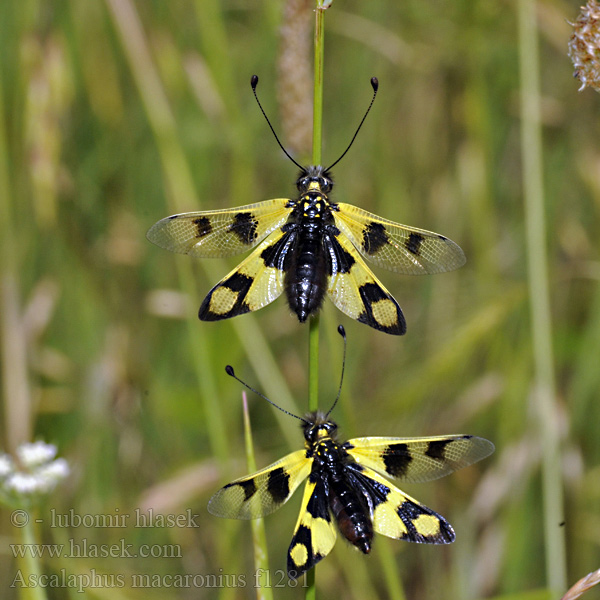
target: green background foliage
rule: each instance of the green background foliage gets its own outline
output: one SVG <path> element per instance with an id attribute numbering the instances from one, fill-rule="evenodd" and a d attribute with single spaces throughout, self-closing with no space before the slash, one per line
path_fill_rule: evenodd
<path id="1" fill-rule="evenodd" d="M 214 519 L 204 509 L 211 494 L 228 480 L 246 473 L 240 385 L 225 375 L 225 364 L 285 408 L 301 414 L 306 408 L 308 328 L 291 316 L 283 298 L 256 314 L 221 323 L 200 323 L 195 314 L 204 295 L 239 259 L 200 262 L 160 250 L 145 240 L 145 231 L 158 219 L 178 211 L 219 209 L 294 194 L 296 170 L 277 147 L 251 96 L 250 75 L 258 73 L 260 98 L 279 132 L 285 107 L 278 104 L 281 2 L 27 0 L 0 3 L 0 175 L 3 377 L 2 443 L 5 451 L 32 437 L 55 443 L 74 469 L 71 477 L 41 509 L 40 539 L 47 543 L 88 540 L 89 544 L 177 544 L 181 558 L 46 558 L 44 572 L 123 574 L 128 584 L 133 573 L 245 575 L 246 587 L 85 590 L 90 598 L 253 598 L 252 544 L 249 524 Z M 540 414 L 532 400 L 535 372 L 530 312 L 522 183 L 519 53 L 515 2 L 454 1 L 348 2 L 335 3 L 326 15 L 323 156 L 328 165 L 344 150 L 369 101 L 373 74 L 381 81 L 378 99 L 353 148 L 335 170 L 335 197 L 393 220 L 443 233 L 461 245 L 469 262 L 458 272 L 415 279 L 375 270 L 404 309 L 409 331 L 404 338 L 389 337 L 347 319 L 327 301 L 321 317 L 321 406 L 328 407 L 338 388 L 342 349 L 335 327 L 343 322 L 349 337 L 345 387 L 335 415 L 344 436 L 473 433 L 494 441 L 497 452 L 489 459 L 435 483 L 405 486 L 406 491 L 447 517 L 457 531 L 457 541 L 449 547 L 423 547 L 376 538 L 374 552 L 366 558 L 341 541 L 318 569 L 317 586 L 321 597 L 380 598 L 395 595 L 389 566 L 403 584 L 394 597 L 411 599 L 546 598 L 541 470 Z M 569 584 L 599 566 L 600 437 L 597 432 L 600 338 L 598 236 L 600 212 L 599 97 L 589 89 L 579 94 L 565 50 L 579 3 L 538 1 L 545 207 L 556 384 L 556 442 L 561 448 Z M 267 464 L 303 444 L 296 422 L 249 394 L 257 465 Z M 281 576 L 301 494 L 265 522 L 276 598 L 299 597 Z M 126 529 L 51 527 L 51 508 L 60 514 L 131 514 Z M 166 514 L 198 514 L 198 527 L 133 527 L 136 507 Z M 16 533 L 2 508 L 0 582 L 13 581 L 16 567 L 8 548 Z M 50 598 L 69 598 L 66 590 L 48 590 Z"/>

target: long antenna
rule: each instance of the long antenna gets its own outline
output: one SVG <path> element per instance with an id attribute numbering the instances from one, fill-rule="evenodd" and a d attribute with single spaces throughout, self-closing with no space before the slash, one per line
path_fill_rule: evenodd
<path id="1" fill-rule="evenodd" d="M 226 373 L 238 381 L 247 388 L 264 399 L 276 408 L 283 412 L 304 422 L 308 424 L 309 423 L 305 419 L 294 414 L 282 408 L 273 402 L 271 400 L 236 376 L 233 367 L 228 364 L 225 368 Z"/>
<path id="2" fill-rule="evenodd" d="M 344 343 L 343 360 L 342 369 L 339 387 L 336 399 L 326 415 L 327 418 L 337 403 L 340 397 L 344 375 L 346 358 L 346 352 L 347 340 L 345 330 L 343 326 L 339 324 L 338 328 L 338 332 L 343 338 Z"/>
<path id="3" fill-rule="evenodd" d="M 373 96 L 370 103 L 368 108 L 355 133 L 350 143 L 346 149 L 340 157 L 331 165 L 325 170 L 326 172 L 333 168 L 345 155 L 349 150 L 358 134 L 366 118 L 370 111 L 375 99 L 378 89 L 378 79 L 375 77 L 371 77 L 371 84 L 374 91 Z"/>
<path id="4" fill-rule="evenodd" d="M 257 102 L 261 111 L 269 126 L 276 140 L 280 147 L 288 158 L 297 166 L 303 171 L 301 172 L 306 172 L 306 169 L 301 165 L 289 154 L 280 141 L 263 108 L 258 98 L 257 94 L 256 89 L 259 79 L 257 75 L 253 75 L 251 78 L 251 84 L 254 95 Z"/>

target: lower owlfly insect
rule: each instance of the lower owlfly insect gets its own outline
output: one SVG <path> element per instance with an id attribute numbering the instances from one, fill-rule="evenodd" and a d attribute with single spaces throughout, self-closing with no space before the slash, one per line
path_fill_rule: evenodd
<path id="1" fill-rule="evenodd" d="M 388 481 L 387 476 L 405 482 L 423 482 L 437 479 L 489 456 L 494 450 L 493 444 L 485 439 L 469 435 L 453 435 L 418 438 L 366 437 L 339 442 L 336 435 L 337 425 L 328 417 L 340 397 L 342 381 L 335 401 L 327 413 L 317 412 L 298 417 L 282 409 L 238 378 L 229 365 L 226 372 L 278 408 L 302 421 L 306 448 L 292 453 L 256 473 L 238 479 L 220 489 L 209 501 L 208 510 L 215 516 L 242 519 L 258 518 L 272 513 L 286 502 L 307 477 L 300 511 L 288 553 L 287 568 L 289 577 L 295 579 L 314 566 L 330 552 L 336 540 L 336 527 L 347 540 L 366 555 L 371 551 L 374 532 L 396 539 L 419 543 L 446 544 L 455 541 L 454 529 L 443 517 L 403 492 Z M 346 341 L 344 328 L 337 329 Z"/>

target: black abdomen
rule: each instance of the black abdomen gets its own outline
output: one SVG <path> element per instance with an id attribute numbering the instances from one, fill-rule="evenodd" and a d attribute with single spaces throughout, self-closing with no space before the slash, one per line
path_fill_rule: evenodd
<path id="1" fill-rule="evenodd" d="M 297 244 L 291 253 L 288 264 L 285 270 L 285 290 L 290 308 L 295 312 L 301 322 L 305 322 L 309 316 L 319 310 L 327 290 L 327 272 L 325 254 L 323 250 L 323 232 L 320 224 L 308 223 L 301 226 Z"/>
<path id="2" fill-rule="evenodd" d="M 330 480 L 329 501 L 331 510 L 336 518 L 340 532 L 351 543 L 365 554 L 370 553 L 373 536 L 373 527 L 369 512 L 361 496 L 343 480 L 337 481 Z"/>

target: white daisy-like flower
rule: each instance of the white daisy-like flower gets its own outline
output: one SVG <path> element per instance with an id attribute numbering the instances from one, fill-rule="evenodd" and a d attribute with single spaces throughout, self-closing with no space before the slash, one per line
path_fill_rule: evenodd
<path id="1" fill-rule="evenodd" d="M 0 479 L 5 477 L 14 471 L 14 464 L 10 456 L 5 454 L 1 454 L 0 457 Z"/>
<path id="2" fill-rule="evenodd" d="M 16 452 L 19 459 L 23 466 L 28 468 L 32 468 L 45 463 L 51 460 L 56 456 L 57 450 L 56 446 L 40 441 L 35 441 L 37 442 L 23 444 L 18 447 Z"/>

